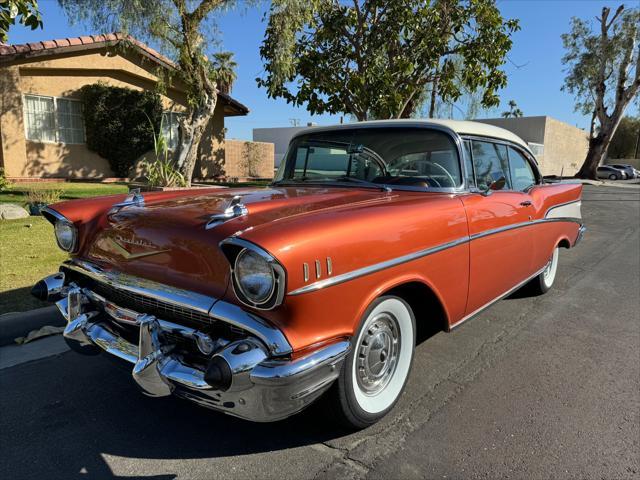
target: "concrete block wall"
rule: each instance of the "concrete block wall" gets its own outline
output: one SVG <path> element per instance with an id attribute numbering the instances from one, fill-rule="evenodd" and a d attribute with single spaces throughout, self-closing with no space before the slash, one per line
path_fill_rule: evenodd
<path id="1" fill-rule="evenodd" d="M 224 173 L 227 178 L 273 178 L 274 172 L 274 143 L 258 142 L 228 139 L 225 142 L 225 152 Z"/>

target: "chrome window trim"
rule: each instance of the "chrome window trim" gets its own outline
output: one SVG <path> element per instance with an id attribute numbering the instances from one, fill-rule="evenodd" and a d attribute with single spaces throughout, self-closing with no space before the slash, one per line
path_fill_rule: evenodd
<path id="1" fill-rule="evenodd" d="M 230 264 L 232 283 L 232 287 L 236 296 L 241 303 L 249 307 L 261 310 L 270 310 L 280 305 L 284 298 L 286 290 L 286 270 L 274 256 L 264 249 L 257 245 L 249 241 L 236 237 L 228 237 L 220 242 L 219 246 Z M 235 261 L 244 249 L 252 250 L 259 254 L 268 262 L 274 273 L 275 283 L 271 294 L 266 300 L 260 303 L 254 303 L 244 295 L 241 288 L 237 283 L 235 272 Z M 224 249 L 227 245 L 239 248 L 238 252 L 234 257 L 230 257 Z"/>
<path id="2" fill-rule="evenodd" d="M 582 225 L 582 219 L 565 217 L 567 218 L 546 218 L 519 223 L 488 230 L 474 234 L 470 236 L 465 236 L 449 242 L 374 264 L 354 270 L 329 278 L 315 282 L 292 291 L 287 294 L 290 296 L 295 296 L 315 291 L 342 283 L 373 273 L 405 263 L 451 248 L 470 242 L 477 239 L 511 230 L 551 222 L 570 222 Z"/>
<path id="3" fill-rule="evenodd" d="M 426 188 L 395 185 L 389 185 L 393 190 L 406 191 L 417 191 L 429 193 L 433 192 L 444 193 L 451 193 L 455 194 L 469 192 L 469 187 L 466 181 L 466 171 L 464 163 L 464 148 L 462 142 L 462 137 L 454 130 L 443 125 L 429 124 L 424 124 L 419 122 L 411 123 L 407 123 L 392 125 L 386 124 L 364 126 L 357 123 L 315 128 L 311 130 L 302 130 L 294 134 L 291 138 L 283 159 L 284 163 L 286 163 L 291 145 L 297 137 L 311 133 L 337 131 L 357 129 L 403 128 L 412 128 L 438 131 L 444 133 L 449 136 L 454 143 L 458 154 L 458 160 L 460 168 L 460 173 L 462 177 L 462 183 L 457 187 L 452 187 L 436 188 L 430 187 Z M 314 185 L 305 182 L 300 182 L 301 185 L 307 186 Z M 277 172 L 282 168 L 285 171 L 286 167 L 282 163 Z M 383 187 L 384 183 L 379 185 Z"/>

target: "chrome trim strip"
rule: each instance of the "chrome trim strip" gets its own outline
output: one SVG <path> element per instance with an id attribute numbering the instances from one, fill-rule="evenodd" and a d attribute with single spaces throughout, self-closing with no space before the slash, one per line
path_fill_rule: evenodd
<path id="1" fill-rule="evenodd" d="M 422 250 L 372 265 L 355 270 L 319 281 L 292 291 L 288 295 L 293 296 L 302 294 L 339 284 L 366 275 L 373 273 L 442 251 L 468 242 L 468 237 L 465 237 L 434 247 Z"/>
<path id="2" fill-rule="evenodd" d="M 544 223 L 555 222 L 572 222 L 576 223 L 581 224 L 581 219 L 572 218 L 564 217 L 558 217 L 556 218 L 546 218 L 513 224 L 493 229 L 487 230 L 474 234 L 470 235 L 470 240 L 474 240 L 495 234 L 507 231 Z"/>
<path id="3" fill-rule="evenodd" d="M 46 216 L 47 213 L 57 220 L 62 221 L 69 221 L 68 219 L 61 214 L 55 210 L 49 207 L 46 207 L 41 210 L 42 215 L 48 220 L 52 223 Z"/>
<path id="4" fill-rule="evenodd" d="M 359 277 L 373 273 L 430 255 L 483 237 L 511 230 L 549 222 L 572 222 L 582 225 L 581 219 L 571 218 L 545 218 L 506 226 L 488 230 L 468 236 L 462 237 L 447 243 L 415 252 L 345 273 L 340 275 L 315 282 L 292 291 L 288 293 L 289 297 L 314 291 L 349 281 Z"/>
<path id="5" fill-rule="evenodd" d="M 492 300 L 488 302 L 460 320 L 452 325 L 449 326 L 449 332 L 456 328 L 461 324 L 470 319 L 500 300 L 510 295 L 530 281 L 534 278 L 539 275 L 545 270 L 546 266 L 545 266 L 532 275 Z"/>
<path id="6" fill-rule="evenodd" d="M 214 304 L 209 313 L 211 317 L 236 326 L 254 335 L 265 343 L 270 352 L 274 355 L 283 355 L 291 353 L 293 350 L 283 333 L 278 329 L 270 325 L 265 321 L 259 317 L 251 313 L 247 312 L 240 307 L 236 305 L 220 300 Z"/>
<path id="7" fill-rule="evenodd" d="M 74 259 L 63 262 L 63 267 L 83 274 L 99 282 L 105 283 L 111 286 L 178 306 L 188 308 L 202 313 L 207 314 L 217 299 L 204 295 L 126 274 L 113 270 L 107 270 L 85 261 Z"/>

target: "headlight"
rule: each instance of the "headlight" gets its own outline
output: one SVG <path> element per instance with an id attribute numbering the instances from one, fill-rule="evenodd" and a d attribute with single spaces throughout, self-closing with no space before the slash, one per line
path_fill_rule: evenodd
<path id="1" fill-rule="evenodd" d="M 68 252 L 72 252 L 75 248 L 77 239 L 77 231 L 74 225 L 67 221 L 63 220 L 59 220 L 55 222 L 55 233 L 57 242 L 60 248 Z"/>
<path id="2" fill-rule="evenodd" d="M 272 297 L 276 282 L 274 271 L 271 265 L 266 258 L 255 251 L 245 248 L 236 256 L 234 272 L 236 283 L 243 296 L 252 303 L 256 305 L 261 305 L 265 303 Z"/>

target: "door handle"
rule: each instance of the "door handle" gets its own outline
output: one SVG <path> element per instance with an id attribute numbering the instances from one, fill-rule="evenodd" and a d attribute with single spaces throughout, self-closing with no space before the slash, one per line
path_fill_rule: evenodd
<path id="1" fill-rule="evenodd" d="M 532 204 L 532 202 L 527 200 L 527 201 L 520 202 L 520 205 L 523 206 L 531 206 Z"/>

